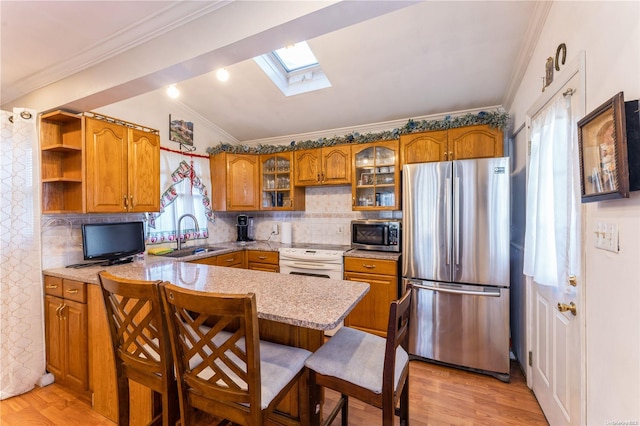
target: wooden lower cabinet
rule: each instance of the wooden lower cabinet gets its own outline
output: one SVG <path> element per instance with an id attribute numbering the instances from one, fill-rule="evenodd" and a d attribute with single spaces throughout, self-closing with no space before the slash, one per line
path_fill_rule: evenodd
<path id="1" fill-rule="evenodd" d="M 369 283 L 370 289 L 363 299 L 351 312 L 345 319 L 345 325 L 381 336 L 386 337 L 390 304 L 398 298 L 398 261 L 364 258 L 344 257 L 344 279 Z"/>
<path id="2" fill-rule="evenodd" d="M 195 263 L 216 266 L 223 266 L 228 267 L 241 268 L 246 269 L 247 262 L 246 259 L 246 252 L 243 250 L 239 251 L 223 254 L 216 256 L 211 256 L 199 259 L 189 261 L 189 263 Z"/>
<path id="3" fill-rule="evenodd" d="M 88 397 L 89 393 L 89 375 L 87 358 L 88 344 L 86 284 L 81 282 L 54 277 L 45 276 L 45 337 L 47 370 L 53 374 L 57 383 L 70 388 Z"/>
<path id="4" fill-rule="evenodd" d="M 280 272 L 279 265 L 279 253 L 277 252 L 256 250 L 249 250 L 248 253 L 248 269 L 279 273 Z"/>

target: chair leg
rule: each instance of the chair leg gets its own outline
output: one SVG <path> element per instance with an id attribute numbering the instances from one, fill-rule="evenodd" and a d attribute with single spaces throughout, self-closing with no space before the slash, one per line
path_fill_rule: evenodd
<path id="1" fill-rule="evenodd" d="M 180 412 L 178 405 L 178 396 L 176 388 L 170 386 L 168 390 L 162 394 L 162 426 L 175 426 L 180 417 Z"/>
<path id="2" fill-rule="evenodd" d="M 399 414 L 400 422 L 400 426 L 409 426 L 409 383 L 408 379 L 406 381 L 400 397 L 400 410 Z"/>
<path id="3" fill-rule="evenodd" d="M 130 420 L 129 387 L 129 382 L 127 377 L 119 377 L 117 382 L 118 392 L 118 425 L 129 425 Z"/>
<path id="4" fill-rule="evenodd" d="M 342 426 L 348 426 L 348 415 L 349 399 L 348 395 L 342 394 L 342 397 L 344 401 L 343 403 L 342 412 L 342 418 L 341 422 Z"/>

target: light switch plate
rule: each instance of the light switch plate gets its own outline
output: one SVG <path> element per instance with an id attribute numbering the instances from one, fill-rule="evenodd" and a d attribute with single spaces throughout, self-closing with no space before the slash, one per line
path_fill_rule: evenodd
<path id="1" fill-rule="evenodd" d="M 600 249 L 610 251 L 615 253 L 619 252 L 619 234 L 618 225 L 614 223 L 601 222 L 597 222 L 594 233 L 596 237 L 595 247 Z"/>

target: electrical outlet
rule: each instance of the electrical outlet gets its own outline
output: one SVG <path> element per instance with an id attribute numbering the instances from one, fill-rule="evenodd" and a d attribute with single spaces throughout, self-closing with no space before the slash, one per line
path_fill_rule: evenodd
<path id="1" fill-rule="evenodd" d="M 337 234 L 342 234 L 343 232 L 343 227 L 342 225 L 338 225 L 337 230 Z"/>
<path id="2" fill-rule="evenodd" d="M 274 235 L 278 235 L 279 233 L 279 226 L 276 222 L 276 224 L 273 224 L 273 227 L 272 232 Z"/>

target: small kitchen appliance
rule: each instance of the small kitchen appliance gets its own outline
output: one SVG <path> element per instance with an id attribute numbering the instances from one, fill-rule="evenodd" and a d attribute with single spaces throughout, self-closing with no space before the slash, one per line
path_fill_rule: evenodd
<path id="1" fill-rule="evenodd" d="M 253 233 L 253 218 L 251 218 L 246 215 L 238 215 L 237 218 L 236 229 L 237 227 L 237 241 L 241 242 L 252 241 Z"/>
<path id="2" fill-rule="evenodd" d="M 401 232 L 402 224 L 401 220 L 383 219 L 378 220 L 353 220 L 351 223 L 351 247 L 358 249 L 391 252 L 401 252 Z"/>

